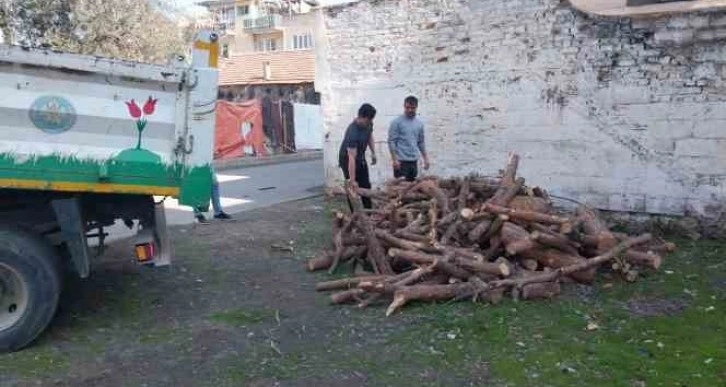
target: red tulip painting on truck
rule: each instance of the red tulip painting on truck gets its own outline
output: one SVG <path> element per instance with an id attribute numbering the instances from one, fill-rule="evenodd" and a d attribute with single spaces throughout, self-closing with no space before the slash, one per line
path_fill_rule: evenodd
<path id="1" fill-rule="evenodd" d="M 138 133 L 138 140 L 137 144 L 136 149 L 142 149 L 141 144 L 142 134 L 147 125 L 147 121 L 146 116 L 150 116 L 154 113 L 158 100 L 150 96 L 144 105 L 142 110 L 138 105 L 133 98 L 132 100 L 126 102 L 129 112 L 130 116 L 136 119 L 136 125 Z"/>
<path id="2" fill-rule="evenodd" d="M 125 150 L 119 153 L 115 158 L 116 161 L 124 163 L 132 162 L 135 163 L 139 162 L 146 163 L 161 164 L 161 159 L 159 155 L 142 147 L 142 135 L 147 126 L 148 122 L 147 118 L 155 113 L 157 101 L 159 100 L 149 96 L 143 107 L 139 106 L 135 99 L 131 99 L 125 102 L 129 115 L 135 119 L 136 128 L 138 133 L 136 146 Z"/>

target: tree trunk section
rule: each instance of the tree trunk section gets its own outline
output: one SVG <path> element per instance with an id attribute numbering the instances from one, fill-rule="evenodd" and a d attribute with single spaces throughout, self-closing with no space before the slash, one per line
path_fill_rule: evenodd
<path id="1" fill-rule="evenodd" d="M 482 240 L 487 241 L 485 240 L 490 240 L 499 233 L 502 227 L 510 218 L 506 215 L 498 215 L 495 219 L 491 226 L 487 231 L 482 237 Z"/>
<path id="2" fill-rule="evenodd" d="M 522 252 L 540 247 L 542 246 L 532 240 L 529 233 L 522 227 L 510 222 L 504 222 L 500 235 L 501 239 L 505 246 L 505 249 L 508 255 L 516 255 Z"/>
<path id="3" fill-rule="evenodd" d="M 457 201 L 457 210 L 460 212 L 466 208 L 467 200 L 470 190 L 470 181 L 467 176 L 462 182 Z"/>
<path id="4" fill-rule="evenodd" d="M 579 255 L 579 252 L 576 246 L 569 240 L 565 237 L 559 234 L 555 234 L 545 233 L 538 231 L 534 231 L 531 235 L 531 239 L 537 242 L 542 245 L 556 248 L 560 250 L 569 254 L 575 255 Z"/>
<path id="5" fill-rule="evenodd" d="M 345 290 L 357 287 L 359 283 L 367 281 L 381 281 L 391 277 L 387 276 L 365 276 L 363 277 L 355 277 L 323 282 L 317 283 L 316 288 L 317 292 L 318 291 Z"/>
<path id="6" fill-rule="evenodd" d="M 491 198 L 486 202 L 490 204 L 502 206 L 506 206 L 519 194 L 523 187 L 525 182 L 524 178 L 517 178 L 512 186 L 504 186 Z"/>
<path id="7" fill-rule="evenodd" d="M 646 253 L 630 249 L 624 253 L 625 257 L 628 262 L 632 264 L 649 267 L 653 269 L 658 270 L 662 262 L 662 258 L 658 255 L 650 252 Z"/>
<path id="8" fill-rule="evenodd" d="M 394 295 L 394 299 L 387 310 L 386 315 L 390 316 L 407 303 L 416 300 L 426 301 L 449 300 L 470 291 L 472 287 L 469 282 L 447 285 L 419 285 L 404 287 L 397 290 Z"/>
<path id="9" fill-rule="evenodd" d="M 551 209 L 550 204 L 543 198 L 519 195 L 513 198 L 507 206 L 509 208 L 519 211 L 523 211 L 541 213 L 549 213 Z"/>
<path id="10" fill-rule="evenodd" d="M 355 219 L 358 227 L 365 236 L 368 243 L 368 258 L 377 274 L 381 274 L 390 275 L 394 273 L 386 256 L 383 248 L 377 238 L 374 227 L 367 215 L 360 213 L 358 213 Z M 353 205 L 359 210 L 361 206 L 360 201 L 356 195 L 348 193 L 352 196 L 351 202 L 357 202 Z"/>
<path id="11" fill-rule="evenodd" d="M 603 253 L 617 244 L 617 239 L 600 218 L 598 214 L 595 210 L 582 206 L 577 206 L 576 213 L 577 217 L 582 221 L 582 225 L 586 235 L 587 235 L 597 238 L 597 249 L 598 253 Z"/>
<path id="12" fill-rule="evenodd" d="M 443 215 L 448 214 L 451 210 L 449 204 L 449 200 L 447 196 L 437 185 L 435 181 L 428 180 L 419 183 L 419 190 L 430 197 L 435 200 Z"/>
<path id="13" fill-rule="evenodd" d="M 482 237 L 488 230 L 492 225 L 493 221 L 489 219 L 485 219 L 479 223 L 470 231 L 468 235 L 469 241 L 475 243 L 479 243 L 483 241 Z"/>
<path id="14" fill-rule="evenodd" d="M 440 219 L 436 224 L 437 227 L 446 227 L 448 226 L 457 220 L 459 216 L 459 214 L 454 212 L 451 212 Z"/>
<path id="15" fill-rule="evenodd" d="M 515 181 L 519 163 L 520 159 L 519 155 L 515 153 L 510 153 L 507 164 L 502 179 L 502 186 L 511 186 L 515 184 Z"/>
<path id="16" fill-rule="evenodd" d="M 528 236 L 522 239 L 519 239 L 511 243 L 506 246 L 506 252 L 508 256 L 513 256 L 525 251 L 543 247 L 535 241 L 532 236 Z"/>
<path id="17" fill-rule="evenodd" d="M 435 269 L 448 275 L 452 277 L 464 280 L 472 276 L 472 273 L 452 263 L 445 259 L 435 261 L 433 265 Z"/>
<path id="18" fill-rule="evenodd" d="M 385 231 L 380 229 L 376 231 L 376 236 L 385 242 L 393 247 L 400 248 L 406 250 L 417 250 L 424 251 L 430 253 L 436 253 L 440 250 L 426 243 L 411 241 L 404 239 L 396 237 Z"/>
<path id="19" fill-rule="evenodd" d="M 536 271 L 538 268 L 538 261 L 534 259 L 523 259 L 518 263 L 525 269 L 529 271 Z"/>
<path id="20" fill-rule="evenodd" d="M 436 229 L 437 222 L 437 218 L 438 210 L 436 205 L 434 205 L 429 208 L 430 228 L 430 232 L 429 236 L 431 244 L 435 244 L 438 238 L 437 237 L 437 227 Z"/>
<path id="21" fill-rule="evenodd" d="M 511 273 L 510 266 L 502 262 L 479 262 L 460 257 L 456 257 L 455 261 L 458 265 L 467 270 L 472 272 L 490 274 L 502 277 L 508 277 Z"/>
<path id="22" fill-rule="evenodd" d="M 510 273 L 509 267 L 502 263 L 480 262 L 457 256 L 453 259 L 456 264 L 461 266 L 465 269 L 474 272 L 479 272 L 498 275 L 498 276 L 507 277 Z M 443 260 L 444 257 L 437 255 L 432 255 L 414 251 L 393 248 L 389 250 L 389 256 L 396 258 L 403 259 L 412 263 L 420 265 L 430 265 L 439 260 Z"/>
<path id="23" fill-rule="evenodd" d="M 397 230 L 394 234 L 396 237 L 413 242 L 422 243 L 428 245 L 429 238 L 420 234 L 406 231 L 402 230 Z"/>
<path id="24" fill-rule="evenodd" d="M 535 222 L 560 225 L 569 222 L 569 219 L 562 217 L 546 214 L 528 211 L 520 211 L 488 203 L 484 205 L 483 211 L 486 211 L 494 214 L 507 215 L 512 219 L 521 220 L 527 222 Z"/>
<path id="25" fill-rule="evenodd" d="M 332 251 L 324 251 L 319 253 L 313 258 L 307 261 L 307 267 L 308 271 L 314 271 L 328 269 L 332 265 L 334 260 Z"/>
<path id="26" fill-rule="evenodd" d="M 490 245 L 485 251 L 483 255 L 483 261 L 491 261 L 494 257 L 498 255 L 503 245 L 502 239 L 498 236 L 495 236 L 489 239 Z"/>
<path id="27" fill-rule="evenodd" d="M 455 222 L 450 225 L 446 231 L 442 236 L 440 242 L 443 244 L 448 244 L 451 239 L 457 234 L 458 230 L 462 225 L 464 221 L 463 219 L 459 217 Z"/>
<path id="28" fill-rule="evenodd" d="M 570 267 L 587 261 L 584 257 L 576 255 L 571 255 L 552 248 L 544 248 L 525 251 L 521 253 L 524 258 L 535 259 L 541 264 L 546 267 L 557 269 L 565 267 Z M 570 273 L 572 278 L 579 282 L 586 283 L 591 283 L 594 279 L 595 273 L 595 269 L 588 269 L 581 272 Z"/>
<path id="29" fill-rule="evenodd" d="M 499 287 L 516 287 L 521 288 L 527 284 L 552 282 L 562 277 L 571 275 L 573 273 L 586 271 L 594 269 L 603 263 L 611 260 L 625 251 L 640 244 L 646 243 L 652 239 L 652 235 L 645 234 L 634 238 L 631 238 L 626 241 L 619 244 L 607 252 L 594 258 L 584 260 L 573 265 L 562 267 L 553 271 L 526 278 L 510 279 L 499 280 L 489 283 L 488 287 L 494 288 Z"/>

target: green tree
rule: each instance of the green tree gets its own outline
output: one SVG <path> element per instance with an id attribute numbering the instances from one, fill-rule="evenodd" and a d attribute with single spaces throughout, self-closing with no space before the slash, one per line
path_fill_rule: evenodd
<path id="1" fill-rule="evenodd" d="M 29 46 L 47 46 L 65 51 L 148 62 L 166 62 L 174 53 L 185 53 L 186 43 L 183 28 L 179 22 L 180 17 L 168 0 L 0 0 L 0 27 L 6 40 Z"/>

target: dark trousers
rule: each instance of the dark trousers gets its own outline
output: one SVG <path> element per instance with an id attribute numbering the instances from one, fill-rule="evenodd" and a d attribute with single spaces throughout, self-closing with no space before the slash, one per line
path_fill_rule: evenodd
<path id="1" fill-rule="evenodd" d="M 405 181 L 413 181 L 417 178 L 418 174 L 418 161 L 400 161 L 400 169 L 394 169 L 394 177 L 396 178 L 405 177 Z"/>
<path id="2" fill-rule="evenodd" d="M 369 172 L 367 164 L 363 163 L 364 164 L 356 164 L 356 182 L 360 188 L 370 189 L 372 187 L 370 181 Z M 372 202 L 370 198 L 366 197 L 361 197 L 362 204 L 365 209 L 372 209 Z M 349 181 L 350 177 L 347 164 L 342 166 L 341 166 L 345 179 Z M 352 213 L 354 209 L 349 197 L 347 197 L 348 203 Z"/>

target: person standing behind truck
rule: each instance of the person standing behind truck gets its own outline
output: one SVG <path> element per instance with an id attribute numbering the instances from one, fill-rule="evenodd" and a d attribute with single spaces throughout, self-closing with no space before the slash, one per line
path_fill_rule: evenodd
<path id="1" fill-rule="evenodd" d="M 376 165 L 377 159 L 374 147 L 374 141 L 372 133 L 373 123 L 376 114 L 376 110 L 372 105 L 365 103 L 359 109 L 357 118 L 349 125 L 345 132 L 344 138 L 339 151 L 339 166 L 342 170 L 347 184 L 352 192 L 357 192 L 357 187 L 369 189 L 371 188 L 369 172 L 365 156 L 366 148 L 370 147 L 372 155 L 372 165 Z M 363 208 L 372 209 L 372 202 L 370 198 L 366 197 L 362 197 Z M 352 213 L 354 210 L 352 202 L 348 198 L 348 204 Z"/>
<path id="2" fill-rule="evenodd" d="M 408 96 L 404 102 L 404 115 L 398 117 L 391 124 L 389 130 L 388 142 L 391 155 L 395 178 L 403 177 L 408 181 L 414 181 L 418 175 L 418 168 L 419 156 L 423 156 L 423 166 L 425 170 L 429 169 L 430 165 L 425 146 L 424 123 L 417 118 L 418 99 L 413 96 Z"/>
<path id="3" fill-rule="evenodd" d="M 211 189 L 211 198 L 212 206 L 214 213 L 213 218 L 221 220 L 227 220 L 231 219 L 231 216 L 224 212 L 222 207 L 219 189 L 219 184 L 216 172 L 213 171 L 213 177 Z M 202 211 L 198 208 L 194 208 L 194 215 L 197 221 L 201 224 L 205 224 L 209 223 Z"/>

